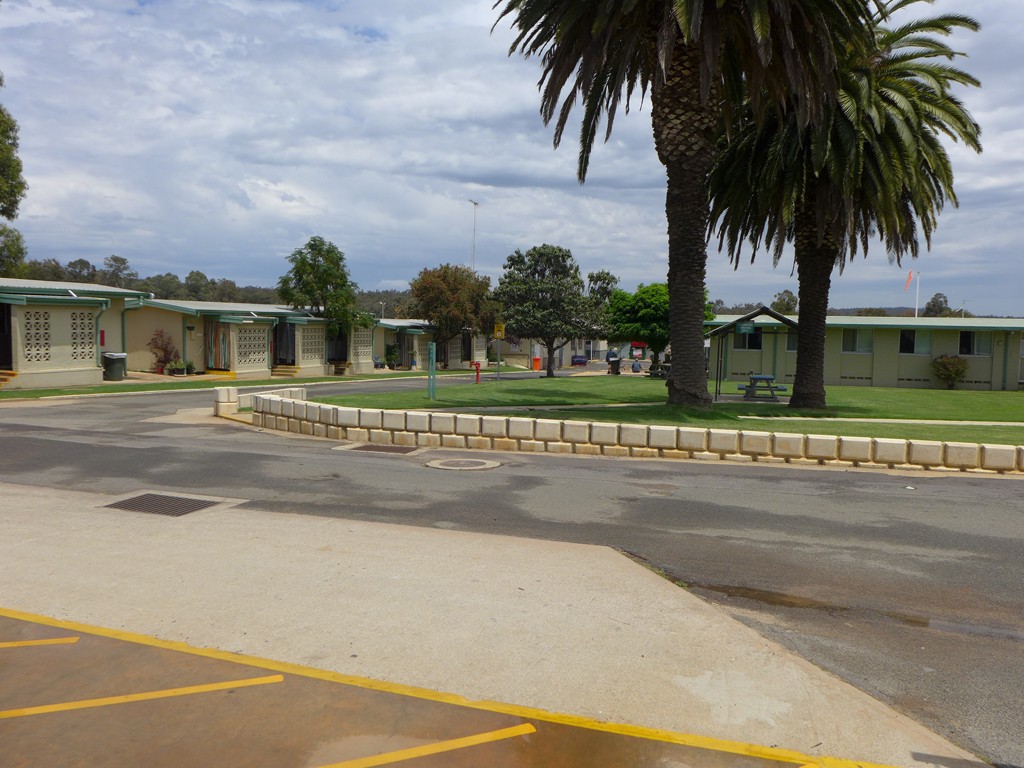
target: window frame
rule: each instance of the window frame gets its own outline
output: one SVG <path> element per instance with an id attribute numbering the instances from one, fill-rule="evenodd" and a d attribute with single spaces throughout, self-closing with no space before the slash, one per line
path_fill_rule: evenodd
<path id="1" fill-rule="evenodd" d="M 993 353 L 993 333 L 989 331 L 960 330 L 959 335 L 958 354 L 970 357 L 992 357 Z M 983 339 L 987 341 L 987 351 L 979 351 L 980 346 L 978 342 Z M 969 351 L 964 351 L 965 345 L 965 334 L 967 335 Z"/>
<path id="2" fill-rule="evenodd" d="M 741 334 L 734 331 L 732 334 L 733 338 L 732 349 L 735 351 L 763 351 L 763 330 L 760 326 L 756 326 L 753 334 Z M 750 346 L 749 341 L 756 336 L 757 342 L 756 346 Z M 741 338 L 745 341 L 743 346 L 737 346 Z"/>
<path id="3" fill-rule="evenodd" d="M 930 330 L 910 329 L 905 328 L 900 330 L 899 347 L 899 355 L 914 355 L 931 356 L 932 334 Z M 910 348 L 909 352 L 904 350 L 904 343 L 907 334 L 912 334 Z"/>
<path id="4" fill-rule="evenodd" d="M 861 328 L 844 328 L 841 343 L 841 350 L 842 354 L 873 354 L 873 330 Z M 847 339 L 853 337 L 853 341 L 852 348 L 848 348 Z M 866 344 L 861 343 L 866 340 Z"/>

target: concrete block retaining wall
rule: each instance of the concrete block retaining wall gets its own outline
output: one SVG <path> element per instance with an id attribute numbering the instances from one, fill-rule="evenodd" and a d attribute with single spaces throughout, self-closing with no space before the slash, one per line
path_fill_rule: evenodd
<path id="1" fill-rule="evenodd" d="M 353 408 L 306 403 L 304 387 L 239 396 L 236 388 L 217 388 L 214 414 L 221 415 L 251 406 L 254 426 L 342 440 L 424 447 L 442 447 L 623 457 L 710 460 L 876 468 L 957 471 L 1006 474 L 1024 472 L 1024 446 L 774 433 L 756 430 L 730 430 L 590 422 L 462 414 Z"/>

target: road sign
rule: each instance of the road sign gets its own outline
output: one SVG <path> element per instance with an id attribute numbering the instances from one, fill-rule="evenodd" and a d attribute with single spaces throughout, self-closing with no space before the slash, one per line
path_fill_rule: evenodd
<path id="1" fill-rule="evenodd" d="M 502 323 L 495 323 L 494 328 L 494 338 L 499 339 L 505 339 L 505 325 Z"/>

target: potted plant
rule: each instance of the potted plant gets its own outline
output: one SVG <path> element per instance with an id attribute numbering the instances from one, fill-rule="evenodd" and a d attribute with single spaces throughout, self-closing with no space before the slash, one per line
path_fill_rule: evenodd
<path id="1" fill-rule="evenodd" d="M 394 370 L 398 365 L 400 358 L 400 350 L 398 344 L 387 344 L 385 347 L 385 362 L 388 368 Z"/>
<path id="2" fill-rule="evenodd" d="M 148 348 L 154 356 L 154 372 L 163 373 L 170 368 L 173 361 L 180 361 L 180 353 L 171 336 L 162 329 L 157 329 L 147 344 Z"/>
<path id="3" fill-rule="evenodd" d="M 187 372 L 186 363 L 178 357 L 169 363 L 165 369 L 166 373 L 173 376 L 185 376 Z"/>

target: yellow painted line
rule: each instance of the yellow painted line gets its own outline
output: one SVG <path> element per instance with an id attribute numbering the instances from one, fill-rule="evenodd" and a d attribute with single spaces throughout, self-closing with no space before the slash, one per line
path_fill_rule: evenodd
<path id="1" fill-rule="evenodd" d="M 35 640 L 21 641 L 0 642 L 0 649 L 39 646 L 73 644 L 78 642 L 79 637 L 66 637 L 62 638 L 56 638 Z"/>
<path id="2" fill-rule="evenodd" d="M 547 712 L 543 710 L 498 702 L 470 700 L 458 695 L 359 677 L 283 662 L 211 649 L 196 648 L 185 644 L 122 631 L 92 626 L 8 609 L 0 608 L 1 616 L 113 639 L 300 676 L 458 706 L 515 716 L 519 718 L 553 723 L 630 737 L 657 741 L 727 753 L 756 757 L 803 766 L 812 765 L 818 768 L 836 768 L 840 766 L 866 768 L 894 768 L 886 765 L 822 756 L 812 756 L 784 749 L 631 725 L 608 723 L 585 717 Z"/>
<path id="3" fill-rule="evenodd" d="M 535 727 L 529 723 L 513 727 L 406 749 L 327 765 L 321 768 L 373 768 L 377 766 L 388 765 L 430 755 L 458 750 L 482 744 L 523 736 L 536 732 Z"/>
<path id="4" fill-rule="evenodd" d="M 57 704 L 10 710 L 0 711 L 0 719 L 6 719 L 106 706 L 204 693 L 283 682 L 283 675 L 273 675 L 260 678 L 255 678 L 163 690 L 61 703 Z"/>

